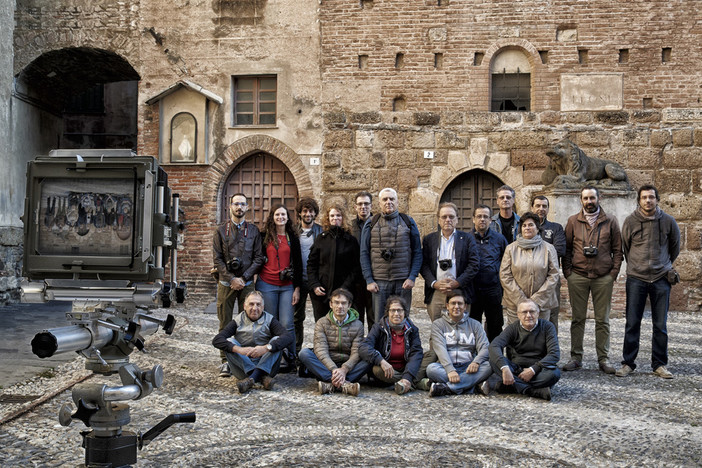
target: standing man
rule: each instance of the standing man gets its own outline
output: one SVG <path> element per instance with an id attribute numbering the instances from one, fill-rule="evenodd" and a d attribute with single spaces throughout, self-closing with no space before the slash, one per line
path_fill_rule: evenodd
<path id="1" fill-rule="evenodd" d="M 425 280 L 425 302 L 429 316 L 432 321 L 440 318 L 446 302 L 446 297 L 449 292 L 459 289 L 465 298 L 469 310 L 473 299 L 473 279 L 480 268 L 480 259 L 475 239 L 472 235 L 456 229 L 458 221 L 458 209 L 456 205 L 449 202 L 439 204 L 438 218 L 439 230 L 431 233 L 424 237 L 422 246 L 423 260 L 421 272 Z"/>
<path id="2" fill-rule="evenodd" d="M 491 229 L 504 236 L 508 244 L 516 240 L 518 232 L 518 224 L 520 217 L 513 210 L 515 202 L 515 191 L 509 185 L 504 185 L 497 189 L 497 200 L 500 211 L 492 216 L 492 221 L 490 225 Z"/>
<path id="3" fill-rule="evenodd" d="M 274 383 L 274 377 L 277 373 L 281 358 L 281 351 L 287 347 L 292 341 L 292 337 L 281 323 L 270 314 L 264 311 L 264 303 L 262 294 L 257 291 L 253 291 L 246 296 L 244 310 L 214 337 L 212 344 L 226 354 L 230 368 L 238 380 L 237 387 L 240 393 L 246 393 L 257 383 L 261 383 L 265 390 L 272 390 Z"/>
<path id="4" fill-rule="evenodd" d="M 557 383 L 560 378 L 560 373 L 557 366 L 560 356 L 560 350 L 554 325 L 548 321 L 538 318 L 540 311 L 538 305 L 529 298 L 518 304 L 517 309 L 518 320 L 510 324 L 489 346 L 490 363 L 494 372 L 502 377 L 496 388 L 497 393 L 518 393 L 551 401 L 551 387 Z"/>
<path id="5" fill-rule="evenodd" d="M 259 272 L 264 262 L 264 258 L 261 246 L 261 238 L 258 228 L 244 219 L 249 206 L 246 197 L 242 192 L 232 195 L 230 202 L 230 220 L 219 226 L 215 232 L 213 242 L 213 258 L 218 278 L 216 309 L 219 321 L 219 330 L 224 329 L 232 320 L 234 303 L 238 300 L 238 309 L 240 313 L 244 310 L 244 299 L 254 290 L 253 277 Z M 231 374 L 225 351 L 220 351 L 221 358 L 220 377 L 230 377 Z"/>
<path id="6" fill-rule="evenodd" d="M 412 298 L 412 289 L 422 264 L 421 238 L 415 221 L 409 216 L 398 211 L 398 194 L 393 188 L 384 188 L 379 193 L 381 213 L 373 216 L 363 227 L 361 245 L 361 265 L 367 288 L 373 295 L 373 317 L 368 317 L 369 327 L 383 317 L 386 299 L 392 295 L 399 295 L 410 305 Z"/>
<path id="7" fill-rule="evenodd" d="M 563 371 L 574 371 L 582 367 L 584 333 L 588 299 L 591 293 L 595 318 L 596 352 L 600 370 L 607 374 L 614 374 L 615 370 L 610 364 L 608 358 L 610 336 L 609 331 L 609 319 L 613 286 L 621 266 L 623 258 L 620 230 L 616 218 L 607 215 L 600 205 L 600 194 L 596 187 L 586 186 L 581 191 L 581 200 L 582 210 L 569 218 L 565 229 L 566 241 L 566 254 L 563 259 L 563 273 L 567 280 L 572 311 L 571 334 L 571 360 L 563 367 Z"/>
<path id="8" fill-rule="evenodd" d="M 294 314 L 293 318 L 295 331 L 296 343 L 296 353 L 299 354 L 303 342 L 304 334 L 304 322 L 306 315 L 305 311 L 307 300 L 309 294 L 307 272 L 307 264 L 310 251 L 316 237 L 323 232 L 323 227 L 315 222 L 316 217 L 319 213 L 319 207 L 317 202 L 313 199 L 309 197 L 303 197 L 298 202 L 296 206 L 296 211 L 298 218 L 296 229 L 300 242 L 302 258 L 302 273 L 303 281 L 300 291 L 300 297 L 294 308 Z"/>
<path id="9" fill-rule="evenodd" d="M 638 192 L 638 208 L 625 221 L 622 228 L 622 236 L 623 248 L 627 263 L 626 296 L 626 320 L 622 367 L 616 372 L 617 376 L 625 377 L 636 369 L 635 360 L 639 350 L 640 330 L 646 299 L 650 298 L 653 333 L 651 365 L 655 375 L 667 379 L 673 378 L 673 374 L 666 369 L 668 358 L 667 348 L 668 340 L 666 327 L 671 285 L 677 282 L 672 265 L 680 252 L 680 231 L 674 218 L 662 211 L 658 205 L 660 199 L 658 191 L 653 185 L 643 185 Z"/>
<path id="10" fill-rule="evenodd" d="M 490 206 L 479 204 L 473 210 L 473 235 L 476 241 L 480 260 L 480 268 L 473 281 L 474 291 L 475 296 L 470 311 L 470 317 L 481 323 L 483 315 L 485 316 L 487 336 L 490 342 L 501 333 L 504 321 L 503 316 L 502 299 L 503 291 L 499 275 L 502 258 L 508 243 L 503 235 L 490 229 L 491 213 Z"/>
<path id="11" fill-rule="evenodd" d="M 356 194 L 354 201 L 354 206 L 357 216 L 351 223 L 351 229 L 352 233 L 360 245 L 362 229 L 366 221 L 371 218 L 372 194 L 366 191 L 361 191 Z M 367 290 L 365 282 L 362 278 L 358 283 L 354 295 L 354 304 L 359 315 L 359 319 L 363 324 L 368 316 L 368 323 L 369 332 L 373 322 L 371 318 L 372 313 L 372 296 L 371 292 Z"/>
<path id="12" fill-rule="evenodd" d="M 566 252 L 566 246 L 565 233 L 563 227 L 558 223 L 549 221 L 547 217 L 550 207 L 550 203 L 547 197 L 540 195 L 533 197 L 531 209 L 538 216 L 540 220 L 539 228 L 542 239 L 551 244 L 555 247 L 560 265 Z M 556 292 L 558 300 L 558 307 L 550 311 L 550 320 L 554 325 L 558 333 L 558 317 L 560 310 L 560 299 L 561 281 L 559 280 L 556 285 Z"/>

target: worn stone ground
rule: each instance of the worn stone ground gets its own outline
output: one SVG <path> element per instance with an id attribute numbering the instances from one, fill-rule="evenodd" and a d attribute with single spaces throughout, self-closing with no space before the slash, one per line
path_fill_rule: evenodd
<path id="1" fill-rule="evenodd" d="M 627 378 L 608 377 L 597 370 L 594 355 L 594 323 L 587 321 L 585 370 L 565 374 L 554 388 L 551 403 L 521 396 L 475 395 L 429 398 L 428 393 L 417 391 L 401 397 L 386 389 L 363 387 L 360 397 L 316 394 L 316 381 L 282 374 L 274 391 L 255 390 L 243 396 L 236 391 L 235 380 L 217 377 L 218 354 L 210 343 L 217 327 L 216 317 L 202 313 L 203 307 L 189 304 L 172 311 L 181 318 L 173 336 L 157 335 L 146 341 L 150 353 L 134 355 L 132 360 L 145 369 L 159 362 L 166 370 L 165 384 L 143 400 L 131 402 L 132 422 L 127 429 L 144 432 L 170 413 L 196 411 L 197 423 L 174 425 L 139 453 L 139 466 L 321 466 L 536 466 L 702 466 L 702 315 L 671 313 L 669 318 L 670 370 L 676 375 L 673 380 L 661 380 L 650 373 L 650 318 L 645 318 L 638 372 Z M 84 458 L 80 434 L 82 422 L 65 429 L 58 424 L 57 413 L 61 404 L 70 400 L 69 390 L 0 427 L 0 466 L 77 466 Z M 80 358 L 58 367 L 54 378 L 40 377 L 3 391 L 21 394 L 45 394 L 83 372 Z M 617 318 L 611 320 L 611 361 L 617 364 L 621 354 L 624 320 Z M 561 317 L 562 364 L 568 360 L 569 341 L 568 322 Z M 430 326 L 425 312 L 417 309 L 412 315 L 426 338 Z M 102 381 L 118 386 L 119 378 L 90 377 L 90 381 Z M 0 417 L 16 409 L 17 405 L 0 405 Z M 312 323 L 308 318 L 306 340 L 310 343 Z"/>

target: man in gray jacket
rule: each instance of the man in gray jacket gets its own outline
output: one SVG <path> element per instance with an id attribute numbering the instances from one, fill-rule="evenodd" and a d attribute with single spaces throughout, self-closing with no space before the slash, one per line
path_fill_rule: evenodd
<path id="1" fill-rule="evenodd" d="M 249 207 L 246 196 L 242 193 L 232 195 L 230 202 L 230 220 L 219 226 L 215 232 L 213 242 L 213 259 L 218 279 L 216 308 L 219 321 L 219 331 L 223 330 L 232 320 L 234 303 L 238 301 L 238 313 L 244 311 L 244 299 L 254 290 L 253 279 L 261 268 L 265 260 L 261 247 L 261 239 L 258 228 L 253 224 L 246 221 L 245 216 Z M 231 375 L 225 354 L 222 350 L 221 355 L 220 377 L 227 377 Z"/>
<path id="2" fill-rule="evenodd" d="M 443 315 L 432 323 L 431 340 L 431 347 L 439 361 L 428 365 L 426 372 L 428 377 L 432 382 L 430 389 L 430 397 L 455 394 L 472 393 L 476 390 L 480 393 L 487 394 L 487 385 L 482 385 L 492 373 L 488 359 L 488 348 L 489 342 L 481 324 L 465 313 L 467 304 L 464 295 L 459 292 L 449 292 L 447 296 L 446 306 L 448 313 Z"/>
<path id="3" fill-rule="evenodd" d="M 677 224 L 673 217 L 665 213 L 658 207 L 659 197 L 658 189 L 651 185 L 643 185 L 638 192 L 638 208 L 625 221 L 622 227 L 622 244 L 627 263 L 626 296 L 626 320 L 622 367 L 616 371 L 616 375 L 622 377 L 629 375 L 636 367 L 635 360 L 639 350 L 640 330 L 646 299 L 650 298 L 653 332 L 651 365 L 655 375 L 667 379 L 673 378 L 673 374 L 665 368 L 668 362 L 667 344 L 668 339 L 666 326 L 671 287 L 671 281 L 677 282 L 672 265 L 680 252 L 680 232 Z"/>
<path id="4" fill-rule="evenodd" d="M 274 383 L 273 378 L 276 374 L 280 363 L 281 355 L 281 350 L 286 348 L 292 341 L 292 337 L 281 323 L 270 314 L 264 311 L 264 302 L 261 293 L 254 291 L 246 295 L 244 310 L 213 338 L 212 344 L 226 354 L 229 367 L 238 380 L 237 386 L 240 393 L 246 393 L 257 383 L 261 384 L 265 390 L 272 390 Z"/>

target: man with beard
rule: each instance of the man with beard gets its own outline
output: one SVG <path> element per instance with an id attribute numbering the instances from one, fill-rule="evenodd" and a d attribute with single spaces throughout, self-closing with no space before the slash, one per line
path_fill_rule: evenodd
<path id="1" fill-rule="evenodd" d="M 261 247 L 261 239 L 258 228 L 244 219 L 249 206 L 246 197 L 242 192 L 232 195 L 230 202 L 230 220 L 218 227 L 214 235 L 213 246 L 214 263 L 218 280 L 216 309 L 219 321 L 219 331 L 223 330 L 232 320 L 234 303 L 238 300 L 238 309 L 240 313 L 244 310 L 244 300 L 254 289 L 253 278 L 259 271 L 264 262 L 264 258 Z M 221 351 L 220 377 L 230 377 L 231 373 L 225 352 Z"/>
<path id="2" fill-rule="evenodd" d="M 581 191 L 581 200 L 582 210 L 569 218 L 565 229 L 566 239 L 566 254 L 563 259 L 563 273 L 567 280 L 572 311 L 571 334 L 571 360 L 563 367 L 563 371 L 574 371 L 582 367 L 583 344 L 588 298 L 592 295 L 595 323 L 596 352 L 600 370 L 607 374 L 614 374 L 615 370 L 610 364 L 608 358 L 610 336 L 609 331 L 609 318 L 613 285 L 620 269 L 623 258 L 621 235 L 616 218 L 606 214 L 599 204 L 600 193 L 595 187 L 585 186 Z"/>

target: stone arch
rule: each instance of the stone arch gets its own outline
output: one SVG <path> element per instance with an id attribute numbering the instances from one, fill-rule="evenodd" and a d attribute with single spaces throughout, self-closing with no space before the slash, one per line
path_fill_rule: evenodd
<path id="1" fill-rule="evenodd" d="M 223 185 L 237 165 L 247 157 L 257 152 L 267 153 L 281 161 L 293 175 L 297 186 L 299 196 L 314 196 L 312 183 L 307 170 L 301 160 L 300 156 L 288 146 L 279 140 L 267 135 L 258 134 L 249 136 L 241 139 L 228 146 L 212 166 L 210 173 L 212 186 L 215 187 L 215 196 L 217 208 L 217 219 L 221 219 L 221 213 Z"/>

